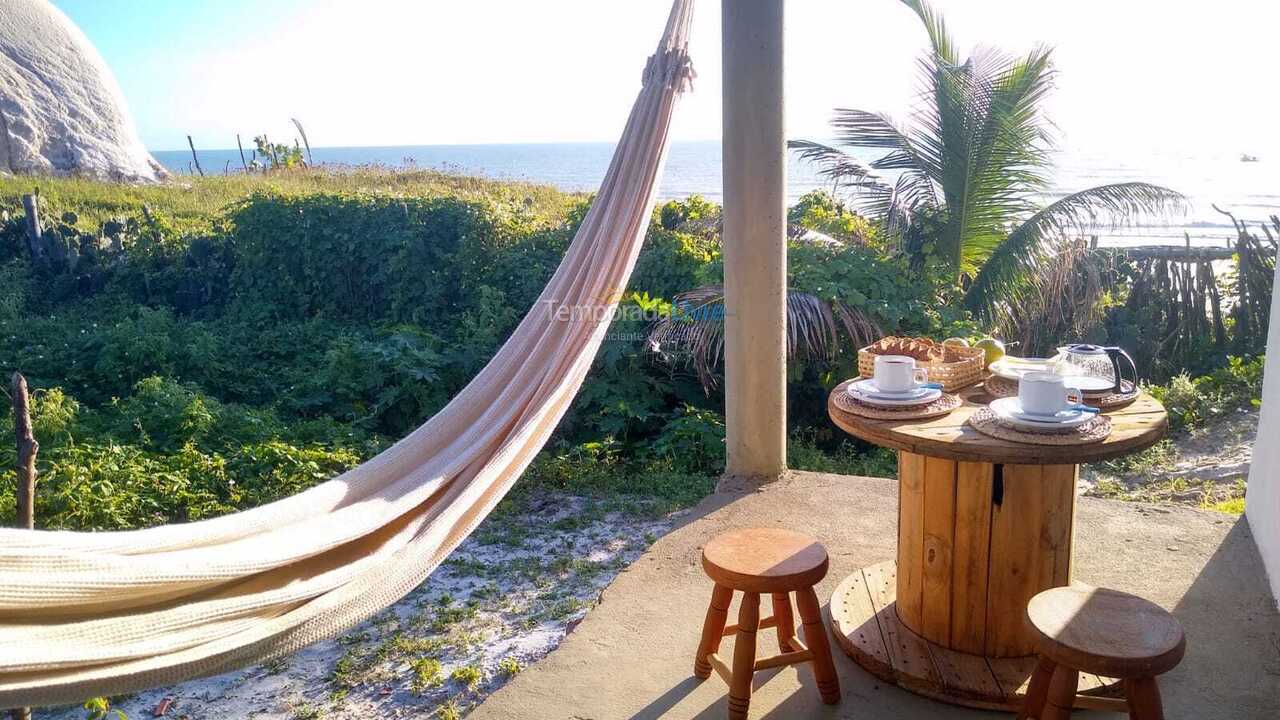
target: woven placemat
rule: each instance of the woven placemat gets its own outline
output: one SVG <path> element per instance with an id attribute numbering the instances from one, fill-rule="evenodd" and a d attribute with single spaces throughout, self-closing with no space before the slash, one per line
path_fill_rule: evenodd
<path id="1" fill-rule="evenodd" d="M 1084 404 L 1104 410 L 1113 410 L 1127 405 L 1135 401 L 1139 395 L 1130 381 L 1122 381 L 1123 392 L 1100 395 L 1085 395 Z M 984 383 L 984 388 L 988 394 L 997 398 L 1012 397 L 1018 394 L 1018 381 L 995 375 L 991 375 Z"/>
<path id="2" fill-rule="evenodd" d="M 1088 444 L 1100 442 L 1108 437 L 1112 428 L 1112 423 L 1109 417 L 1099 415 L 1089 422 L 1077 427 L 1063 430 L 1032 431 L 1013 427 L 1000 420 L 990 408 L 982 408 L 968 418 L 968 424 L 983 434 L 1000 439 L 1030 444 L 1063 446 Z"/>
<path id="3" fill-rule="evenodd" d="M 834 400 L 837 407 L 843 411 L 869 419 L 886 420 L 913 420 L 933 418 L 945 415 L 960 407 L 963 403 L 959 396 L 954 394 L 944 393 L 936 400 L 927 404 L 889 408 L 870 405 L 859 401 L 842 391 L 835 394 Z"/>

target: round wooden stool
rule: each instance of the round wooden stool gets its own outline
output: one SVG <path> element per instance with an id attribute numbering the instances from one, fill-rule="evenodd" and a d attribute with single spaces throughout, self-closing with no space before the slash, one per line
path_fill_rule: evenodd
<path id="1" fill-rule="evenodd" d="M 1069 717 L 1076 692 L 1079 671 L 1122 679 L 1130 718 L 1141 720 L 1160 720 L 1164 717 L 1156 677 L 1174 668 L 1182 660 L 1185 650 L 1185 637 L 1181 625 L 1173 615 L 1148 600 L 1124 592 L 1078 585 L 1049 589 L 1038 594 L 1028 604 L 1027 613 L 1030 624 L 1039 635 L 1038 650 L 1041 658 L 1031 679 L 1023 710 L 1018 714 L 1018 719 L 1065 720 Z"/>
<path id="2" fill-rule="evenodd" d="M 812 537 L 783 529 L 736 529 L 713 538 L 703 549 L 702 562 L 705 572 L 715 583 L 694 665 L 694 675 L 705 680 L 713 668 L 729 684 L 729 718 L 737 720 L 747 717 L 754 671 L 809 661 L 823 702 L 831 705 L 839 701 L 840 690 L 814 585 L 827 575 L 829 563 L 826 549 Z M 775 626 L 781 654 L 756 660 L 756 631 Z M 736 635 L 732 668 L 717 655 L 723 636 Z M 737 625 L 726 625 L 728 610 L 735 590 L 742 593 Z M 807 646 L 796 637 L 790 595 L 795 594 Z M 760 595 L 771 595 L 773 614 L 770 618 L 760 619 Z"/>

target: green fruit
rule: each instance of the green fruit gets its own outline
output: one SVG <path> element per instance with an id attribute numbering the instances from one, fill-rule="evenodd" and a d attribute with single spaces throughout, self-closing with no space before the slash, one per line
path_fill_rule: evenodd
<path id="1" fill-rule="evenodd" d="M 1002 358 L 1006 355 L 1005 345 L 1000 340 L 990 337 L 985 337 L 974 344 L 974 347 L 983 349 L 985 353 L 985 362 L 987 366 L 996 361 Z"/>
<path id="2" fill-rule="evenodd" d="M 967 339 L 959 337 L 952 337 L 943 341 L 943 346 L 948 346 L 969 347 L 970 343 Z"/>

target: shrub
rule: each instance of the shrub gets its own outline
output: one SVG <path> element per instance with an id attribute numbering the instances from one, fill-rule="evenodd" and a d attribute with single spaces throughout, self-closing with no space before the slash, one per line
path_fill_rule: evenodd
<path id="1" fill-rule="evenodd" d="M 277 317 L 300 319 L 319 316 L 345 320 L 381 320 L 416 323 L 428 328 L 442 327 L 470 289 L 496 268 L 498 255 L 519 237 L 540 226 L 535 216 L 521 205 L 442 198 L 400 198 L 363 194 L 289 196 L 260 192 L 237 206 L 231 215 L 238 256 L 232 284 L 241 302 L 268 308 Z"/>
<path id="2" fill-rule="evenodd" d="M 1229 357 L 1226 365 L 1208 374 L 1193 379 L 1185 372 L 1175 376 L 1166 385 L 1154 385 L 1147 388 L 1154 397 L 1164 404 L 1169 415 L 1171 428 L 1175 430 L 1193 429 L 1212 419 L 1243 408 L 1259 406 L 1261 402 L 1262 376 L 1265 364 L 1265 356 L 1260 355 L 1252 358 Z"/>
<path id="3" fill-rule="evenodd" d="M 439 381 L 444 361 L 437 349 L 439 341 L 431 335 L 410 326 L 397 326 L 374 338 L 340 337 L 326 352 L 320 364 L 287 400 L 291 407 L 305 414 L 325 413 L 343 421 L 394 434 L 401 434 L 418 425 L 445 403 L 449 396 Z"/>
<path id="4" fill-rule="evenodd" d="M 462 666 L 454 670 L 451 674 L 451 679 L 464 685 L 469 689 L 473 689 L 479 684 L 483 677 L 482 671 L 477 666 Z"/>
<path id="5" fill-rule="evenodd" d="M 877 243 L 879 234 L 874 224 L 866 218 L 850 209 L 830 193 L 823 190 L 814 190 L 800 197 L 795 205 L 788 209 L 788 225 L 816 231 L 846 242 L 861 245 L 873 245 Z"/>
<path id="6" fill-rule="evenodd" d="M 684 405 L 673 413 L 649 447 L 650 455 L 669 464 L 671 468 L 679 472 L 692 473 L 718 473 L 723 470 L 725 462 L 725 427 L 723 418 L 717 413 Z"/>
<path id="7" fill-rule="evenodd" d="M 413 673 L 412 686 L 415 692 L 421 693 L 428 689 L 440 686 L 444 682 L 441 675 L 442 665 L 438 659 L 427 657 L 412 660 L 409 667 Z"/>
<path id="8" fill-rule="evenodd" d="M 161 377 L 152 376 L 136 384 L 132 395 L 123 400 L 115 399 L 107 413 L 110 433 L 122 441 L 130 441 L 147 449 L 171 453 L 188 444 L 202 441 L 215 423 L 217 406 L 212 407 L 196 389 Z"/>

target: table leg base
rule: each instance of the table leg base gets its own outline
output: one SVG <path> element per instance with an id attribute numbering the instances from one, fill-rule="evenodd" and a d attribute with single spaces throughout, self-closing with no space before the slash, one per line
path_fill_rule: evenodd
<path id="1" fill-rule="evenodd" d="M 898 621 L 896 605 L 896 562 L 888 561 L 859 570 L 841 582 L 833 593 L 830 604 L 832 634 L 842 649 L 859 665 L 880 679 L 917 694 L 951 704 L 983 709 L 1014 711 L 1019 709 L 1036 663 L 1036 657 L 992 658 L 955 651 L 924 639 Z M 1120 691 L 1119 680 L 1081 673 L 1076 708 L 1112 709 Z"/>

